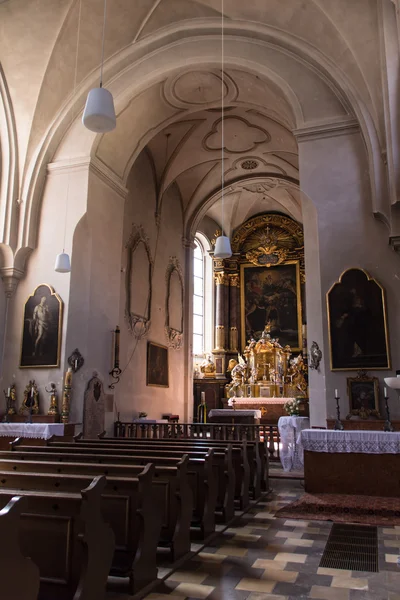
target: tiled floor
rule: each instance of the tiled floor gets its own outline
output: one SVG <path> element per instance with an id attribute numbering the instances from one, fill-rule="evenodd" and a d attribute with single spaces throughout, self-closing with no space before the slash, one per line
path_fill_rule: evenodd
<path id="1" fill-rule="evenodd" d="M 308 598 L 324 600 L 400 600 L 400 570 L 397 566 L 397 557 L 400 552 L 400 527 L 378 528 L 380 572 L 375 574 L 322 568 L 318 567 L 332 524 L 325 522 L 276 519 L 273 514 L 283 505 L 294 500 L 302 491 L 300 482 L 293 480 L 274 480 L 274 494 L 252 508 L 229 528 L 218 536 L 214 541 L 159 584 L 156 590 L 146 596 L 146 600 L 182 600 L 186 599 L 231 600 L 300 600 Z M 122 600 L 130 596 L 114 596 Z"/>

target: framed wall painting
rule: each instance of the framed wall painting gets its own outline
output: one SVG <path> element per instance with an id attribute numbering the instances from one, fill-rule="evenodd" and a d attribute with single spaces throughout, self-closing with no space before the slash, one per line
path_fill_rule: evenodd
<path id="1" fill-rule="evenodd" d="M 22 338 L 21 347 L 20 368 L 57 368 L 60 363 L 60 354 L 62 327 L 63 303 L 60 297 L 49 284 L 40 284 L 28 298 L 24 307 Z"/>
<path id="2" fill-rule="evenodd" d="M 366 374 L 362 374 L 354 378 L 347 378 L 347 388 L 349 400 L 349 415 L 363 415 L 367 416 L 371 415 L 379 416 L 379 381 L 377 377 L 368 377 Z"/>
<path id="3" fill-rule="evenodd" d="M 146 381 L 146 385 L 150 386 L 165 387 L 169 387 L 169 383 L 168 348 L 149 341 L 147 345 L 147 358 Z"/>
<path id="4" fill-rule="evenodd" d="M 363 270 L 358 268 L 352 268 L 345 271 L 327 293 L 327 302 L 331 363 L 331 370 L 379 370 L 390 369 L 390 361 L 388 340 L 386 308 L 384 291 L 381 285 Z"/>
<path id="5" fill-rule="evenodd" d="M 293 351 L 300 351 L 302 347 L 302 320 L 300 269 L 299 261 L 293 260 L 278 265 L 267 267 L 254 265 L 250 263 L 241 264 L 241 316 L 242 346 L 245 347 L 247 340 L 253 337 L 258 339 L 264 330 L 265 326 L 269 325 L 271 338 L 279 338 L 279 343 L 283 346 L 289 345 Z"/>

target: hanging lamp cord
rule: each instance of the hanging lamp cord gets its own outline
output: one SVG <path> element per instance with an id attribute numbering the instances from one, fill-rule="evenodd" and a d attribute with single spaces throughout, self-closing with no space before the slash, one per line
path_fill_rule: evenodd
<path id="1" fill-rule="evenodd" d="M 103 72 L 104 56 L 105 38 L 106 18 L 107 4 L 107 0 L 104 0 L 104 5 L 103 26 L 102 39 L 101 60 L 100 81 L 100 88 L 102 88 L 103 82 Z"/>
<path id="2" fill-rule="evenodd" d="M 222 235 L 224 235 L 224 183 L 225 185 L 224 176 L 224 95 L 225 91 L 224 76 L 224 0 L 221 0 L 221 218 L 221 225 Z"/>

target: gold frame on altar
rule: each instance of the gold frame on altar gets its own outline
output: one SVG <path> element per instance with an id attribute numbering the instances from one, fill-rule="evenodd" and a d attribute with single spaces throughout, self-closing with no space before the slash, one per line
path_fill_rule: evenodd
<path id="1" fill-rule="evenodd" d="M 247 341 L 246 329 L 245 308 L 245 270 L 250 269 L 257 269 L 260 271 L 267 273 L 277 269 L 281 269 L 290 265 L 295 265 L 296 275 L 296 281 L 297 325 L 298 325 L 297 338 L 298 344 L 295 346 L 290 345 L 292 351 L 299 352 L 302 350 L 302 310 L 301 289 L 300 266 L 300 260 L 286 260 L 277 265 L 261 266 L 250 263 L 242 263 L 240 266 L 240 292 L 241 304 L 240 308 L 241 316 L 241 327 L 242 349 L 245 348 Z M 284 340 L 280 339 L 281 346 L 289 343 Z"/>

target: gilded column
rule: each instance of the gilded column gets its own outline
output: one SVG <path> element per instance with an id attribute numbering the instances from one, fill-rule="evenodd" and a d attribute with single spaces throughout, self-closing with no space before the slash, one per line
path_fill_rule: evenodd
<path id="1" fill-rule="evenodd" d="M 214 278 L 216 286 L 215 324 L 215 351 L 225 351 L 225 318 L 226 314 L 225 299 L 225 286 L 227 283 L 227 278 L 224 271 L 219 271 L 214 273 Z"/>
<path id="2" fill-rule="evenodd" d="M 229 297 L 230 311 L 229 344 L 229 351 L 233 353 L 237 353 L 239 344 L 238 335 L 239 330 L 238 323 L 239 297 L 239 273 L 234 273 L 229 275 Z"/>

